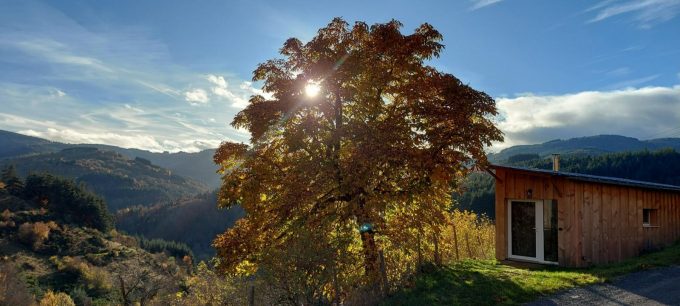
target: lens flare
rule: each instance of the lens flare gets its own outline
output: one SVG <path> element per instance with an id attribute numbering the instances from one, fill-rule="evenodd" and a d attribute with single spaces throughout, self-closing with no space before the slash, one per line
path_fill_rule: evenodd
<path id="1" fill-rule="evenodd" d="M 314 97 L 318 95 L 321 90 L 321 88 L 319 84 L 311 82 L 309 82 L 305 87 L 305 94 L 309 97 Z"/>

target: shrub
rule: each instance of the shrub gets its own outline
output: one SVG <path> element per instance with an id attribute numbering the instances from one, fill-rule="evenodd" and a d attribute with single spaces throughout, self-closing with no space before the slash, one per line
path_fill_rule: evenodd
<path id="1" fill-rule="evenodd" d="M 81 270 L 81 278 L 83 282 L 87 287 L 91 291 L 99 295 L 109 292 L 112 288 L 111 280 L 110 282 L 111 277 L 108 272 L 103 269 L 85 264 L 85 268 Z"/>
<path id="2" fill-rule="evenodd" d="M 30 245 L 35 249 L 39 248 L 45 240 L 49 238 L 50 229 L 49 225 L 43 222 L 39 222 L 33 223 L 27 222 L 20 225 L 18 232 L 19 237 L 20 241 Z"/>
<path id="3" fill-rule="evenodd" d="M 93 305 L 93 298 L 89 297 L 86 291 L 86 290 L 81 287 L 78 287 L 71 291 L 70 295 L 74 301 L 76 305 L 81 306 L 89 306 Z"/>
<path id="4" fill-rule="evenodd" d="M 0 224 L 0 228 L 10 227 L 14 227 L 15 226 L 15 222 L 10 219 L 15 215 L 7 209 L 5 209 L 0 216 Z"/>
<path id="5" fill-rule="evenodd" d="M 0 216 L 4 222 L 10 219 L 13 215 L 13 213 L 8 210 L 10 209 L 5 209 Z"/>
<path id="6" fill-rule="evenodd" d="M 86 286 L 88 290 L 98 295 L 104 294 L 111 290 L 112 286 L 110 281 L 111 277 L 105 270 L 97 267 L 91 266 L 79 258 L 67 256 L 60 259 L 54 255 L 50 260 L 57 266 L 58 271 L 72 274 L 78 277 L 82 284 Z"/>
<path id="7" fill-rule="evenodd" d="M 56 293 L 50 290 L 49 290 L 40 301 L 39 306 L 75 306 L 74 302 L 69 295 L 61 292 Z"/>

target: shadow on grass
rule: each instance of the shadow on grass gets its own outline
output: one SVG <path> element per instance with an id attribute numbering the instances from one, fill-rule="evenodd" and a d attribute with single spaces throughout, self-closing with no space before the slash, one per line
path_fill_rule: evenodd
<path id="1" fill-rule="evenodd" d="M 623 275 L 652 268 L 680 264 L 680 244 L 674 244 L 661 251 L 647 254 L 618 263 L 587 268 L 566 268 L 551 266 L 543 266 L 528 268 L 518 268 L 500 264 L 495 261 L 470 260 L 454 263 L 448 266 L 433 269 L 416 277 L 415 283 L 411 287 L 403 288 L 385 301 L 384 305 L 505 305 L 520 304 L 570 288 L 612 281 Z"/>
<path id="2" fill-rule="evenodd" d="M 524 286 L 516 281 L 515 277 L 522 277 L 522 269 L 512 269 L 518 271 L 508 271 L 505 267 L 489 261 L 464 261 L 452 265 L 439 268 L 432 272 L 418 277 L 413 287 L 404 289 L 387 300 L 384 305 L 482 305 L 515 304 L 530 301 L 538 292 L 530 286 Z M 510 275 L 517 272 L 516 276 Z"/>

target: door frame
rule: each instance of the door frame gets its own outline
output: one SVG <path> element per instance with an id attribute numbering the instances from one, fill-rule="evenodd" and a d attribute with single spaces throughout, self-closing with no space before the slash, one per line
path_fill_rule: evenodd
<path id="1" fill-rule="evenodd" d="M 545 261 L 544 229 L 543 216 L 544 209 L 543 208 L 544 200 L 524 199 L 507 199 L 507 210 L 506 214 L 507 218 L 507 235 L 508 237 L 507 242 L 508 258 L 545 264 L 553 264 L 557 266 L 558 262 Z M 534 225 L 536 233 L 536 257 L 530 257 L 515 255 L 512 254 L 512 202 L 533 202 L 535 209 L 535 220 Z M 559 240 L 559 233 L 558 238 Z"/>

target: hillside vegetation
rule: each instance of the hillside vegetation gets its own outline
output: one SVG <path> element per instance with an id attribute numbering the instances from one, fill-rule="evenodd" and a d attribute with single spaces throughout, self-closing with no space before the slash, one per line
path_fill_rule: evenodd
<path id="1" fill-rule="evenodd" d="M 211 245 L 213 240 L 217 235 L 233 225 L 244 214 L 239 207 L 228 209 L 221 209 L 217 207 L 216 192 L 202 194 L 191 199 L 168 204 L 161 204 L 148 207 L 138 206 L 119 210 L 116 214 L 116 222 L 118 228 L 127 232 L 142 235 L 149 238 L 159 238 L 172 241 L 180 241 L 189 245 L 198 259 L 208 259 L 214 256 L 215 252 Z"/>
<path id="2" fill-rule="evenodd" d="M 121 234 L 112 229 L 113 224 L 103 199 L 80 187 L 70 180 L 49 175 L 31 175 L 24 181 L 13 175 L 10 167 L 3 172 L 0 188 L 0 281 L 0 305 L 34 305 L 36 300 L 40 300 L 41 305 L 129 305 L 138 303 L 143 305 L 151 301 L 160 302 L 172 298 L 174 293 L 178 292 L 191 269 L 191 258 L 180 253 L 171 254 L 178 245 L 166 242 L 144 243 L 132 237 Z M 183 256 L 177 259 L 167 254 Z"/>
<path id="3" fill-rule="evenodd" d="M 74 179 L 79 183 L 83 183 L 91 190 L 104 197 L 110 210 L 114 211 L 123 208 L 138 205 L 146 206 L 158 203 L 169 202 L 179 198 L 186 197 L 207 191 L 207 187 L 203 183 L 174 174 L 169 170 L 153 165 L 150 161 L 140 158 L 130 159 L 120 154 L 110 151 L 103 151 L 96 148 L 84 147 L 62 149 L 60 152 L 29 155 L 10 159 L 0 160 L 0 167 L 8 165 L 15 165 L 20 176 L 26 176 L 31 173 L 52 173 Z"/>
<path id="4" fill-rule="evenodd" d="M 98 144 L 68 144 L 50 141 L 43 139 L 0 130 L 0 159 L 14 158 L 29 155 L 49 153 L 55 153 L 67 148 L 80 148 L 84 147 L 97 148 L 103 151 L 112 151 L 120 154 L 130 159 L 141 158 L 148 160 L 155 165 L 171 170 L 176 174 L 190 178 L 207 185 L 211 188 L 215 188 L 219 187 L 220 181 L 220 177 L 216 172 L 216 167 L 212 160 L 215 149 L 209 149 L 194 153 L 181 152 L 173 153 L 164 152 L 160 153 L 137 149 Z"/>

